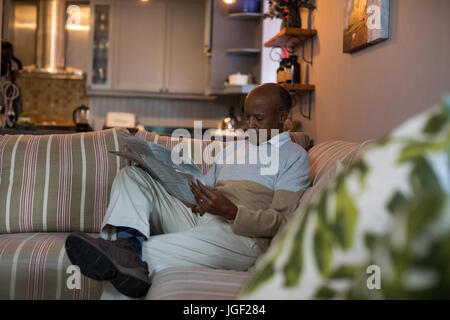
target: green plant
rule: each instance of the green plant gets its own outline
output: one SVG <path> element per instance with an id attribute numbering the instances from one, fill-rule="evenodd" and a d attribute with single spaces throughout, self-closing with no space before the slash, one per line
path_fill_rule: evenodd
<path id="1" fill-rule="evenodd" d="M 269 18 L 274 19 L 272 18 L 286 19 L 289 15 L 290 12 L 294 12 L 298 13 L 299 8 L 306 8 L 312 10 L 316 8 L 312 0 L 269 0 L 269 7 L 268 11 L 264 14 L 264 18 Z"/>

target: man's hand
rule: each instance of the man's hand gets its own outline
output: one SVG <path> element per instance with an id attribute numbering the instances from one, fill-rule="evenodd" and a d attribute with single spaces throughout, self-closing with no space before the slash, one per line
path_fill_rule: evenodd
<path id="1" fill-rule="evenodd" d="M 220 216 L 221 216 L 229 220 L 233 220 L 237 213 L 238 208 L 228 199 L 223 195 L 220 191 L 212 189 L 204 185 L 197 179 L 197 186 L 191 182 L 189 184 L 192 192 L 199 206 L 206 212 Z"/>

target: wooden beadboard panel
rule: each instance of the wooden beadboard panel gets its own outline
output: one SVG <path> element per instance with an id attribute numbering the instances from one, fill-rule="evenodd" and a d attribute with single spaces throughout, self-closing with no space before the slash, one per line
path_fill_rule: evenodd
<path id="1" fill-rule="evenodd" d="M 164 126 L 193 127 L 193 120 L 202 120 L 204 126 L 215 127 L 220 119 L 226 116 L 231 105 L 236 106 L 236 113 L 240 112 L 238 107 L 244 99 L 238 96 L 224 96 L 212 101 L 181 100 L 165 99 L 138 98 L 102 97 L 89 97 L 89 104 L 96 119 L 106 118 L 106 112 L 130 112 L 136 114 L 138 124 L 149 126 Z"/>

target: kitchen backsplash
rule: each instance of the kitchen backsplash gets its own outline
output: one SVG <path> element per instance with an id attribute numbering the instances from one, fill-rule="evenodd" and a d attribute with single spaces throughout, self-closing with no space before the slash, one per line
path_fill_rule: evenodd
<path id="1" fill-rule="evenodd" d="M 86 89 L 86 78 L 77 76 L 59 76 L 39 73 L 21 72 L 17 79 L 17 83 L 21 91 L 23 110 L 31 115 L 33 121 L 38 124 L 65 125 L 73 125 L 72 114 L 74 109 L 82 104 L 89 105 Z"/>

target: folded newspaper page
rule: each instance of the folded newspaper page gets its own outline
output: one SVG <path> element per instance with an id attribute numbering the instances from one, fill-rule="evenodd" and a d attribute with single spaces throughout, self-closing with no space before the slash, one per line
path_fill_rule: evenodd
<path id="1" fill-rule="evenodd" d="M 177 198 L 186 204 L 197 205 L 196 201 L 190 189 L 189 184 L 190 180 L 195 183 L 197 179 L 204 183 L 204 177 L 201 171 L 191 158 L 187 157 L 180 157 L 183 161 L 179 164 L 175 164 L 172 160 L 172 150 L 152 142 L 144 140 L 122 131 L 120 137 L 129 150 L 122 152 L 110 151 L 110 153 L 123 157 L 137 163 L 166 189 L 168 193 Z"/>

